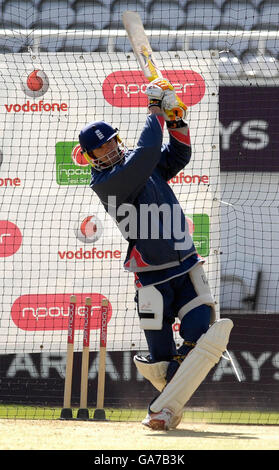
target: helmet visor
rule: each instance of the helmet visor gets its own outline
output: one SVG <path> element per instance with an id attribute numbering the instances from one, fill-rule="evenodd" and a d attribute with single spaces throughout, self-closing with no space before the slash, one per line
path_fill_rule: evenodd
<path id="1" fill-rule="evenodd" d="M 124 155 L 124 147 L 122 144 L 122 142 L 117 139 L 118 141 L 117 145 L 113 149 L 109 149 L 100 156 L 98 154 L 98 149 L 91 150 L 83 153 L 84 156 L 91 166 L 100 171 L 104 169 L 110 168 L 118 163 L 123 159 Z M 109 143 L 114 138 L 110 138 L 106 143 Z"/>

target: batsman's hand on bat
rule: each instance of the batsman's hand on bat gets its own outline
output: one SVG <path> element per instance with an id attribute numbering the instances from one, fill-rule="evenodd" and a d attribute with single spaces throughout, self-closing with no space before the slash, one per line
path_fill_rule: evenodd
<path id="1" fill-rule="evenodd" d="M 187 107 L 179 98 L 176 94 L 173 86 L 167 79 L 158 78 L 154 80 L 147 86 L 146 91 L 149 101 L 148 107 L 151 108 L 154 106 L 159 106 L 162 110 L 166 121 L 180 121 L 186 118 L 187 112 Z"/>
<path id="2" fill-rule="evenodd" d="M 186 119 L 187 113 L 187 107 L 180 99 L 176 94 L 174 90 L 167 90 L 162 100 L 161 107 L 164 113 L 166 121 L 178 121 Z"/>
<path id="3" fill-rule="evenodd" d="M 162 101 L 164 97 L 166 91 L 169 90 L 174 89 L 170 82 L 169 82 L 165 79 L 158 78 L 149 83 L 151 84 L 147 86 L 145 94 L 146 93 L 147 94 L 149 101 L 148 107 L 150 108 L 153 106 L 157 106 L 161 107 Z"/>

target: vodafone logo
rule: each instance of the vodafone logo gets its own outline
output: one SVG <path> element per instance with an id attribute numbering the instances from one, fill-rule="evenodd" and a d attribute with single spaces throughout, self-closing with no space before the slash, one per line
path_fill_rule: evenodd
<path id="1" fill-rule="evenodd" d="M 4 220 L 0 220 L 0 257 L 7 257 L 11 256 L 16 253 L 19 249 L 22 243 L 22 235 L 20 230 L 14 223 Z"/>
<path id="2" fill-rule="evenodd" d="M 55 112 L 68 112 L 68 104 L 64 102 L 60 103 L 56 102 L 44 102 L 42 99 L 37 102 L 32 102 L 32 100 L 27 100 L 24 104 L 16 103 L 9 103 L 4 104 L 6 112 L 11 113 L 32 113 Z M 28 96 L 32 98 L 36 98 L 40 97 L 46 93 L 49 87 L 49 81 L 47 75 L 41 70 L 36 69 L 30 73 L 24 74 L 21 80 L 21 87 L 24 93 Z"/>
<path id="3" fill-rule="evenodd" d="M 71 155 L 71 157 L 75 165 L 84 167 L 89 166 L 89 164 L 87 160 L 85 158 L 82 152 L 81 147 L 78 143 L 73 149 Z"/>
<path id="4" fill-rule="evenodd" d="M 183 170 L 169 180 L 168 183 L 171 184 L 181 184 L 179 185 L 186 184 L 201 184 L 201 183 L 205 184 L 209 184 L 209 176 L 207 175 L 195 175 L 185 174 Z"/>
<path id="5" fill-rule="evenodd" d="M 121 259 L 121 251 L 117 250 L 99 250 L 94 246 L 93 248 L 87 249 L 84 246 L 75 251 L 69 250 L 58 250 L 58 255 L 60 260 L 74 260 L 75 262 L 81 260 L 88 260 L 105 261 L 113 259 Z M 102 236 L 103 230 L 103 226 L 101 222 L 95 214 L 83 217 L 81 217 L 76 226 L 74 230 L 75 235 L 78 240 L 85 244 L 92 244 L 98 240 Z"/>
<path id="6" fill-rule="evenodd" d="M 68 325 L 70 306 L 70 298 L 71 294 L 31 294 L 29 295 L 23 295 L 16 300 L 12 306 L 11 313 L 12 319 L 16 326 L 22 330 L 29 331 L 45 331 L 68 330 Z M 92 298 L 90 325 L 90 329 L 96 330 L 101 328 L 102 323 L 101 314 L 101 301 L 106 297 L 99 293 L 75 294 L 77 301 L 76 308 L 75 329 L 79 330 L 83 330 L 85 312 L 87 307 L 85 303 L 86 296 Z M 112 307 L 110 303 L 108 304 L 107 319 L 109 323 L 112 315 Z"/>
<path id="7" fill-rule="evenodd" d="M 21 81 L 21 85 L 22 89 L 26 95 L 30 97 L 35 98 L 42 96 L 46 93 L 49 87 L 49 81 L 47 76 L 45 72 L 41 70 L 35 70 L 30 73 L 25 73 L 22 77 Z"/>
<path id="8" fill-rule="evenodd" d="M 148 84 L 144 75 L 141 71 L 118 71 L 112 73 L 105 78 L 102 89 L 104 97 L 109 104 L 118 107 L 146 107 L 148 102 L 146 94 L 144 92 Z M 197 72 L 190 70 L 169 70 L 163 72 L 163 76 L 171 82 L 175 89 L 176 93 L 179 97 L 188 107 L 193 106 L 200 102 L 203 98 L 205 93 L 205 82 L 202 76 Z"/>
<path id="9" fill-rule="evenodd" d="M 101 236 L 103 232 L 103 228 L 102 224 L 98 218 L 97 216 L 93 215 L 85 217 L 80 223 L 79 221 L 78 225 L 75 230 L 75 234 L 78 239 L 84 243 L 93 243 L 98 240 Z"/>

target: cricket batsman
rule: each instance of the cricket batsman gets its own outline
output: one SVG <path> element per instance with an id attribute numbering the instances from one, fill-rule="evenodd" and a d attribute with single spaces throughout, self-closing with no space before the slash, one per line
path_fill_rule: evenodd
<path id="1" fill-rule="evenodd" d="M 186 121 L 187 107 L 176 95 L 173 85 L 165 79 L 158 78 L 149 83 L 146 89 L 149 113 L 136 147 L 132 150 L 127 150 L 119 138 L 118 131 L 104 121 L 91 122 L 80 131 L 79 140 L 84 155 L 92 167 L 91 189 L 97 194 L 105 209 L 114 219 L 128 242 L 127 254 L 123 268 L 134 274 L 137 306 L 140 326 L 144 331 L 149 351 L 148 357 L 137 355 L 133 359 L 138 370 L 160 392 L 149 405 L 147 415 L 142 424 L 154 430 L 168 430 L 176 427 L 181 420 L 184 406 L 215 364 L 217 364 L 226 349 L 233 324 L 230 319 L 216 320 L 215 303 L 203 267 L 204 260 L 198 255 L 188 228 L 186 217 L 168 181 L 189 163 L 191 156 L 191 147 L 189 127 Z M 184 341 L 178 351 L 174 341 L 172 325 L 177 317 L 180 322 L 180 335 Z M 151 223 L 157 227 L 141 227 L 146 224 L 141 211 L 143 206 L 149 208 Z M 130 207 L 130 230 L 123 233 L 121 222 Z M 168 143 L 163 144 L 164 125 L 170 137 Z M 161 209 L 168 207 L 168 217 L 162 217 Z"/>

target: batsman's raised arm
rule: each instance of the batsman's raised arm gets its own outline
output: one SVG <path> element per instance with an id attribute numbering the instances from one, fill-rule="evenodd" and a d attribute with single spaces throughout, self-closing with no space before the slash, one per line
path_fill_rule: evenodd
<path id="1" fill-rule="evenodd" d="M 154 112 L 161 115 L 165 118 L 169 135 L 169 143 L 163 146 L 160 162 L 158 164 L 158 168 L 165 180 L 169 180 L 174 176 L 189 163 L 191 156 L 191 148 L 190 133 L 188 124 L 185 120 L 187 115 L 187 106 L 179 100 L 171 83 L 164 79 L 156 79 L 147 86 L 146 93 L 149 99 L 149 106 L 150 112 Z"/>

